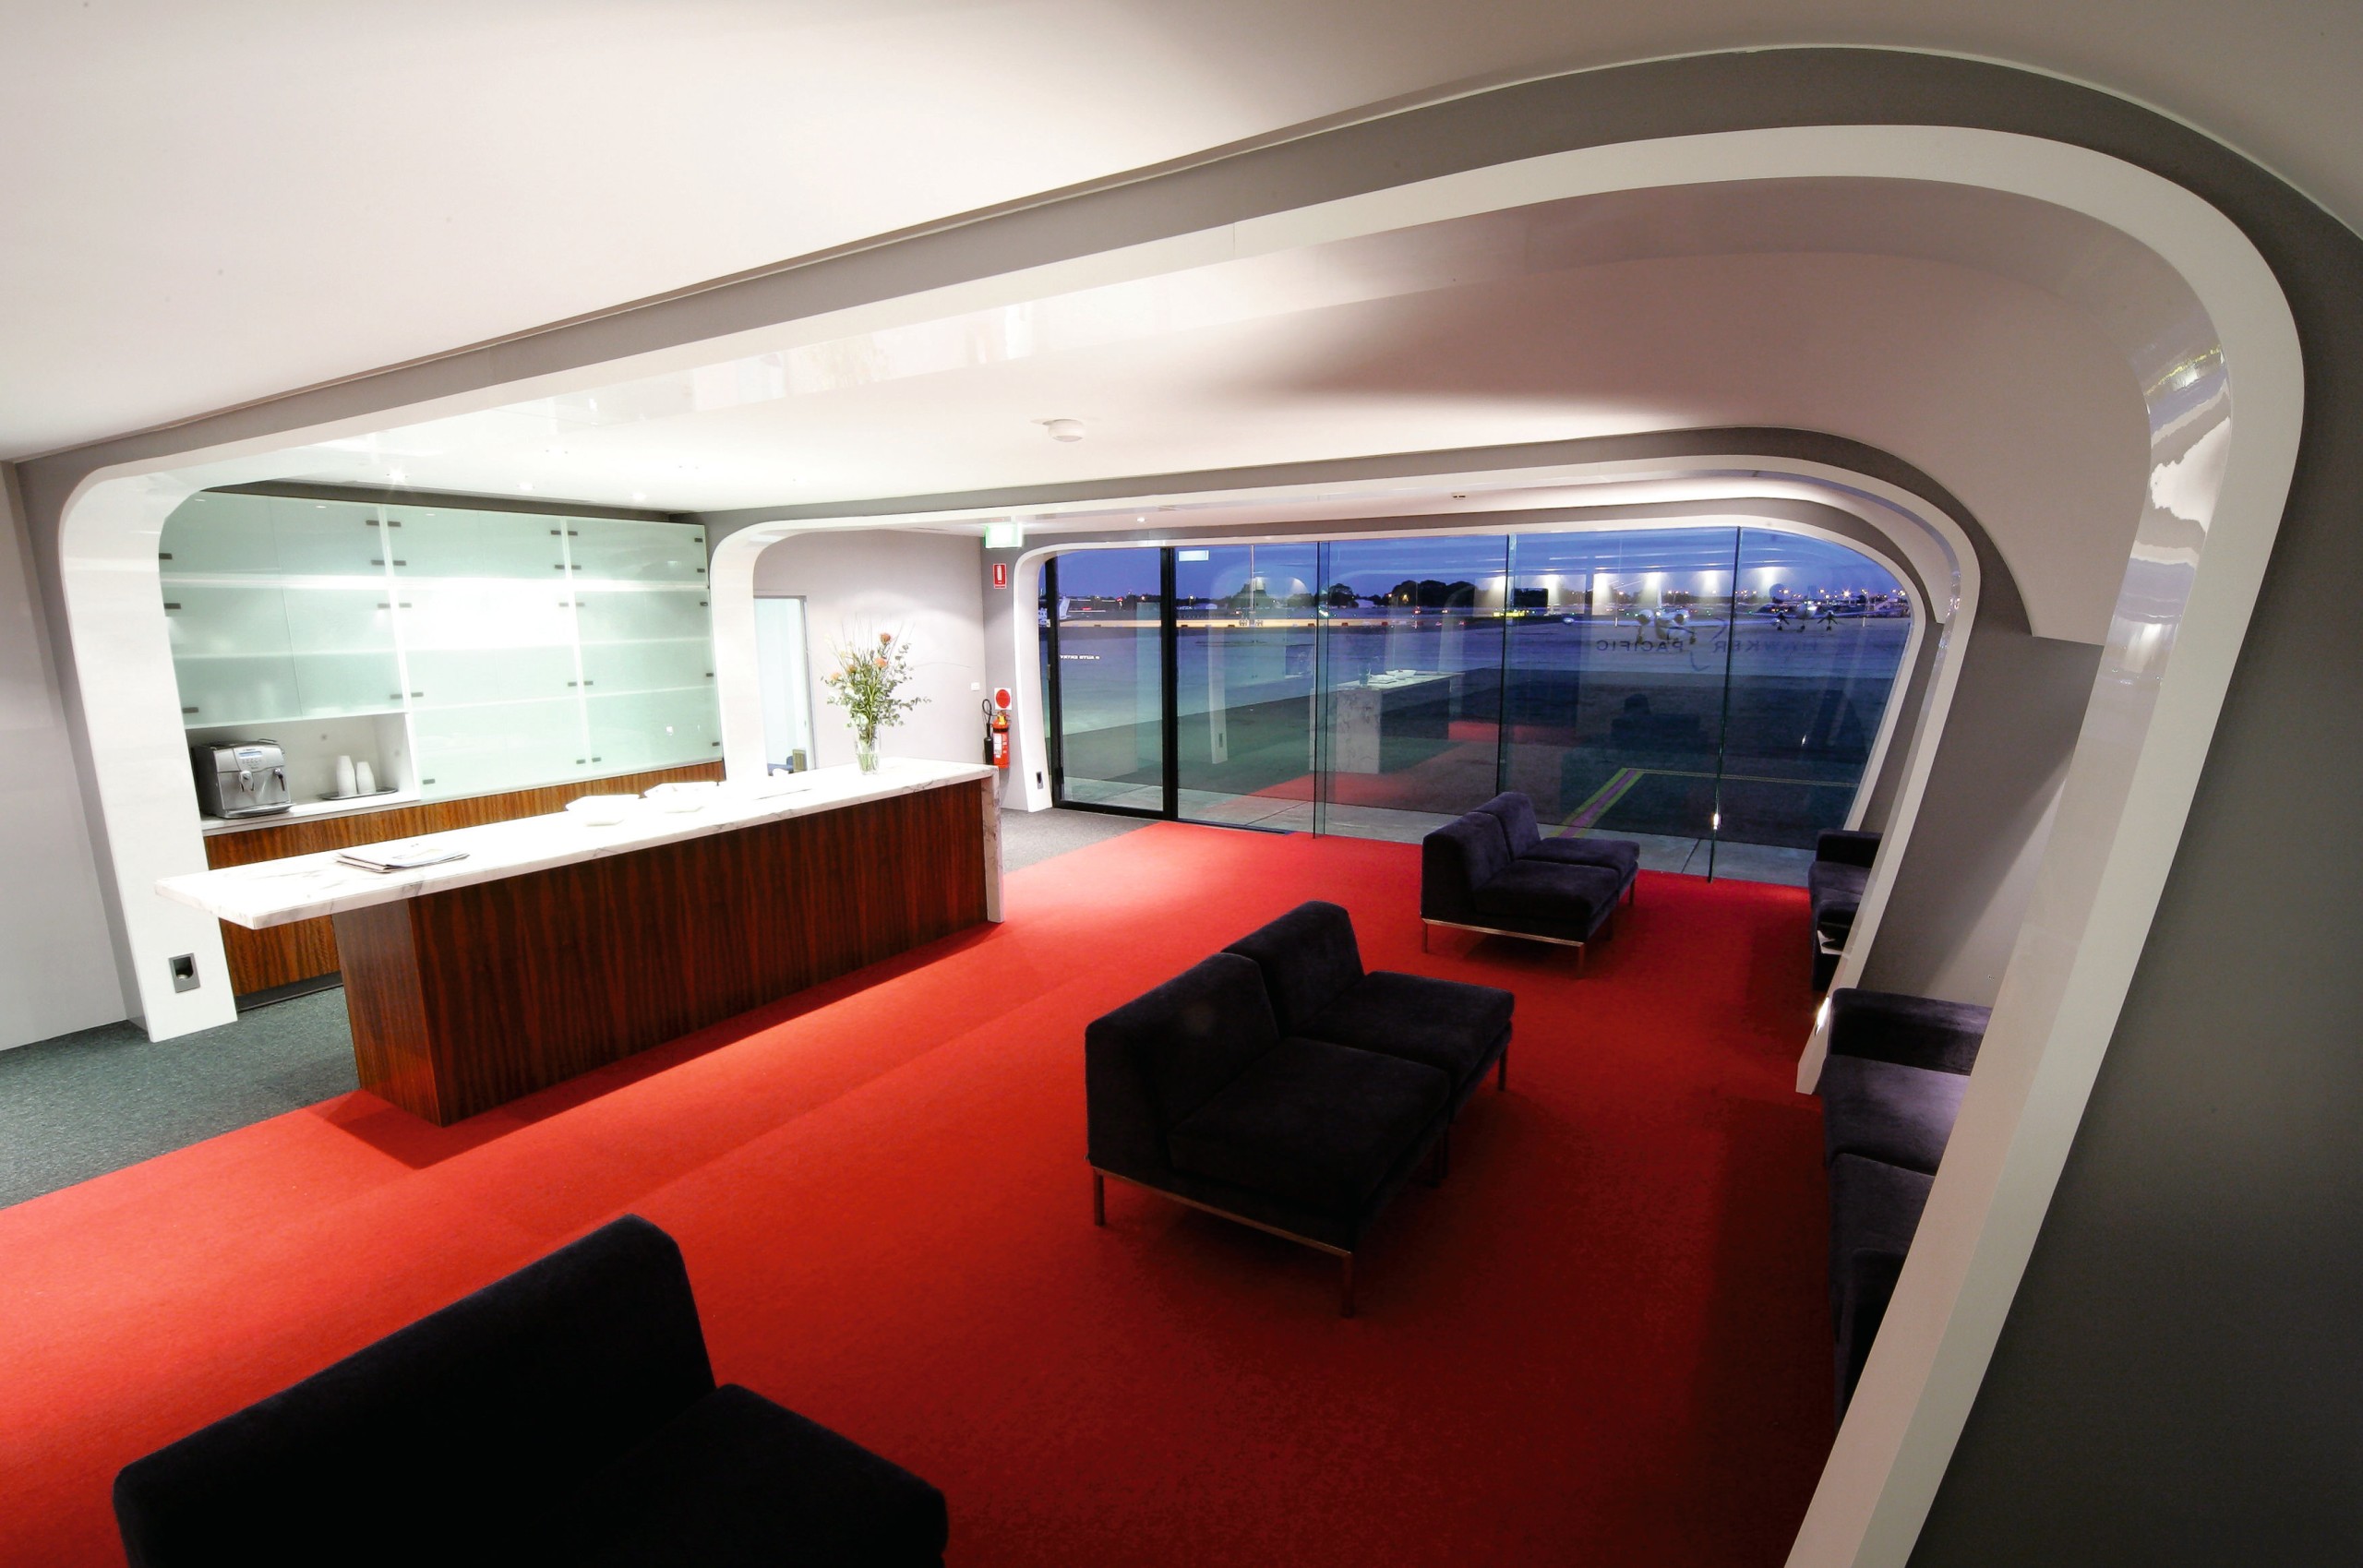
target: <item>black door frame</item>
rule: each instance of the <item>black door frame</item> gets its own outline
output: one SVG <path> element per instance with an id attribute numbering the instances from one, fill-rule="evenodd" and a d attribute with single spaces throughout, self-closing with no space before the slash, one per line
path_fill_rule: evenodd
<path id="1" fill-rule="evenodd" d="M 1060 553 L 1044 557 L 1042 614 L 1048 628 L 1046 740 L 1050 756 L 1052 805 L 1057 808 L 1151 820 L 1178 820 L 1178 667 L 1175 551 L 1171 546 L 1159 546 L 1159 615 L 1158 634 L 1161 732 L 1160 781 L 1161 805 L 1158 809 L 1069 800 L 1065 787 L 1062 692 L 1061 688 L 1058 569 Z M 1103 548 L 1137 549 L 1142 546 L 1108 545 Z"/>

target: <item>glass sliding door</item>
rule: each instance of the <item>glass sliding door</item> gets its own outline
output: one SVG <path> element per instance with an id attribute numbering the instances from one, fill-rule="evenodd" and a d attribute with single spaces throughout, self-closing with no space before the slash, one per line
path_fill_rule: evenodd
<path id="1" fill-rule="evenodd" d="M 1496 793 L 1501 745 L 1501 704 L 1508 540 L 1503 535 L 1340 541 L 1321 546 L 1321 763 L 1317 771 L 1319 832 L 1412 842 Z"/>
<path id="2" fill-rule="evenodd" d="M 799 772 L 812 766 L 811 690 L 805 599 L 800 596 L 758 595 L 755 601 L 758 661 L 766 762 Z"/>
<path id="3" fill-rule="evenodd" d="M 1055 759 L 1054 797 L 1062 804 L 1158 815 L 1170 814 L 1168 772 L 1167 552 L 1154 547 L 1074 551 L 1056 557 L 1045 571 L 1053 669 Z"/>
<path id="4" fill-rule="evenodd" d="M 1717 768 L 1723 731 L 1732 575 L 1738 533 L 1729 527 L 1521 535 L 1513 540 L 1512 604 L 1505 673 L 1508 723 L 1504 761 L 1505 786 L 1530 796 L 1545 831 L 1633 839 L 1650 869 L 1707 873 L 1715 813 Z"/>
<path id="5" fill-rule="evenodd" d="M 1913 625 L 1910 595 L 1890 572 L 1853 550 L 1820 539 L 1750 528 L 1741 533 L 1727 736 L 1723 750 L 1717 874 L 1769 880 L 1802 880 L 1818 832 L 1845 825 L 1892 695 Z"/>
<path id="6" fill-rule="evenodd" d="M 1177 814 L 1186 820 L 1306 832 L 1314 827 L 1314 707 L 1319 550 L 1313 544 L 1180 548 L 1174 552 Z"/>
<path id="7" fill-rule="evenodd" d="M 1651 870 L 1802 883 L 1817 832 L 1849 821 L 1911 642 L 1913 605 L 1897 580 L 1865 555 L 1830 542 L 1764 529 L 1681 525 L 1601 531 L 1070 551 L 1045 565 L 1040 586 L 1041 673 L 1059 804 L 1233 825 L 1411 841 L 1506 788 L 1529 796 L 1545 832 L 1634 839 Z"/>

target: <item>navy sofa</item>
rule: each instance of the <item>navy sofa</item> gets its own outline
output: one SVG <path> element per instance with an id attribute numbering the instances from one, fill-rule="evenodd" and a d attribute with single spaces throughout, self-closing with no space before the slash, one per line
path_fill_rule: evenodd
<path id="1" fill-rule="evenodd" d="M 1311 900 L 1225 949 L 1256 963 L 1281 1033 L 1349 1046 L 1429 1065 L 1445 1072 L 1454 1084 L 1451 1106 L 1457 1111 L 1493 1069 L 1504 1088 L 1515 998 L 1507 990 L 1395 972 L 1364 972 L 1349 915 L 1336 904 Z"/>
<path id="2" fill-rule="evenodd" d="M 1354 1315 L 1354 1257 L 1373 1223 L 1425 1162 L 1433 1182 L 1445 1176 L 1447 1131 L 1457 1111 L 1491 1069 L 1504 1084 L 1513 999 L 1506 991 L 1385 972 L 1364 973 L 1347 912 L 1318 901 L 1306 904 L 1088 1025 L 1085 1039 L 1088 1159 L 1093 1172 L 1095 1224 L 1106 1225 L 1105 1183 L 1110 1176 L 1313 1247 L 1341 1259 L 1340 1314 Z"/>
<path id="3" fill-rule="evenodd" d="M 1824 1101 L 1825 1155 L 1829 1181 L 1830 1224 L 1829 1281 L 1838 1410 L 1842 1413 L 1850 1400 L 1892 1293 L 1961 1102 L 1991 1011 L 1981 1007 L 1847 987 L 1830 993 L 1827 1055 L 1817 1091 Z"/>
<path id="4" fill-rule="evenodd" d="M 277 1568 L 333 1562 L 352 1568 L 437 1563 L 697 1564 L 940 1565 L 948 1533 L 943 1496 L 912 1474 L 742 1387 L 714 1383 L 682 1256 L 668 1236 L 644 1220 L 628 1215 L 275 1394 L 126 1466 L 114 1484 L 114 1507 L 131 1568 Z"/>
<path id="5" fill-rule="evenodd" d="M 1436 926 L 1548 941 L 1577 948 L 1579 966 L 1588 943 L 1612 925 L 1620 897 L 1631 895 L 1636 880 L 1614 865 L 1572 862 L 1541 853 L 1516 855 L 1501 816 L 1481 808 L 1428 833 L 1422 841 L 1421 907 L 1424 940 Z M 1620 842 L 1551 840 L 1544 844 Z"/>
<path id="6" fill-rule="evenodd" d="M 1476 809 L 1494 817 L 1503 826 L 1505 841 L 1514 857 L 1609 868 L 1620 879 L 1619 893 L 1630 904 L 1636 900 L 1640 844 L 1631 840 L 1587 837 L 1542 837 L 1530 798 L 1523 793 L 1503 792 Z"/>
<path id="7" fill-rule="evenodd" d="M 1811 914 L 1809 935 L 1813 984 L 1817 990 L 1828 987 L 1862 902 L 1881 834 L 1852 830 L 1829 830 L 1817 834 L 1816 859 L 1808 868 L 1807 886 Z"/>

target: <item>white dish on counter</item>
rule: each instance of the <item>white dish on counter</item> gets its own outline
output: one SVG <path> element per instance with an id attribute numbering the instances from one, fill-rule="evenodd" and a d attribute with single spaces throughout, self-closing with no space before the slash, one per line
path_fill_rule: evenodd
<path id="1" fill-rule="evenodd" d="M 717 796 L 721 784 L 715 781 L 690 781 L 660 784 L 644 792 L 644 797 L 663 810 L 677 813 L 688 813 L 701 810 Z"/>
<path id="2" fill-rule="evenodd" d="M 618 795 L 590 795 L 578 797 L 567 803 L 565 810 L 592 826 L 615 826 L 626 821 L 639 803 L 639 796 Z"/>

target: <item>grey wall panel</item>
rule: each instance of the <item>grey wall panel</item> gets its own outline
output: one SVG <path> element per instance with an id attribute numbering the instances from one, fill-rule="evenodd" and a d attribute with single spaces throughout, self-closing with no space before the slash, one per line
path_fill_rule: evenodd
<path id="1" fill-rule="evenodd" d="M 1969 648 L 1916 820 L 1859 983 L 1865 987 L 1990 1006 L 2022 919 L 2057 795 L 2075 748 L 2102 650 L 2088 644 L 2037 638 L 1983 615 Z"/>

